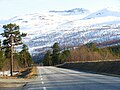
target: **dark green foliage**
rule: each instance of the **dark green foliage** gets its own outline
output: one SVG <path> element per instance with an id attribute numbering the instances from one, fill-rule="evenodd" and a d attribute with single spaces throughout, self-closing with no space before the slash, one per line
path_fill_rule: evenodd
<path id="1" fill-rule="evenodd" d="M 59 50 L 60 52 L 59 48 L 58 43 L 55 43 L 52 48 L 53 48 L 53 54 L 59 54 Z"/>
<path id="2" fill-rule="evenodd" d="M 55 43 L 52 48 L 53 49 L 53 53 L 51 55 L 49 52 L 49 56 L 53 58 L 51 59 L 50 57 L 50 59 L 44 59 L 44 65 L 49 62 L 49 60 L 52 60 L 52 64 L 54 65 L 61 64 L 65 62 L 69 62 L 84 61 L 90 61 L 105 60 L 112 60 L 116 59 L 115 60 L 120 58 L 120 45 L 116 46 L 106 47 L 102 48 L 98 47 L 96 43 L 89 43 L 81 46 L 75 49 L 67 50 L 69 49 L 60 51 L 60 49 L 58 43 Z M 48 52 L 47 53 L 45 56 L 44 58 L 45 58 L 47 54 L 48 56 Z M 49 65 L 51 64 L 46 64 Z M 47 58 L 49 57 L 47 56 Z"/>
<path id="3" fill-rule="evenodd" d="M 120 45 L 116 45 L 118 46 L 114 46 L 108 47 L 109 50 L 113 55 L 118 56 L 120 57 Z"/>
<path id="4" fill-rule="evenodd" d="M 31 66 L 31 63 L 33 63 L 32 60 L 30 53 L 29 54 L 27 45 L 24 44 L 22 49 L 23 49 L 20 53 L 18 52 L 14 52 L 14 46 L 16 46 L 22 44 L 23 44 L 22 41 L 22 37 L 25 37 L 26 35 L 26 33 L 22 33 L 22 35 L 19 31 L 19 29 L 20 29 L 18 25 L 14 24 L 10 24 L 12 23 L 5 25 L 3 25 L 4 33 L 0 34 L 4 37 L 6 38 L 4 39 L 2 45 L 3 43 L 2 49 L 0 45 L 0 52 L 3 48 L 4 50 L 4 54 L 6 59 L 10 59 L 10 65 L 11 77 L 12 75 L 13 70 L 14 66 L 14 63 L 16 66 L 18 62 L 19 63 L 18 67 L 26 67 Z M 0 43 L 1 45 L 1 41 Z"/>
<path id="5" fill-rule="evenodd" d="M 80 61 L 90 61 L 105 60 L 115 60 L 120 58 L 120 46 L 116 46 L 106 47 L 99 47 L 99 45 L 94 43 L 87 43 L 89 44 L 82 45 L 76 49 L 71 50 L 70 55 L 70 57 L 68 59 L 69 62 Z"/>
<path id="6" fill-rule="evenodd" d="M 43 62 L 45 66 L 49 66 L 52 65 L 52 61 L 51 58 L 52 60 L 51 52 L 52 51 L 48 50 L 44 57 L 44 58 Z"/>
<path id="7" fill-rule="evenodd" d="M 95 43 L 87 43 L 85 46 L 91 50 L 89 51 L 99 51 L 99 47 L 98 49 Z"/>
<path id="8" fill-rule="evenodd" d="M 28 50 L 26 54 L 27 54 L 27 59 L 28 67 L 31 67 L 31 64 L 33 64 L 32 58 Z"/>
<path id="9" fill-rule="evenodd" d="M 52 48 L 53 50 L 53 51 L 52 55 L 50 50 L 48 50 L 44 57 L 43 64 L 46 65 L 55 65 L 59 64 L 64 63 L 69 56 L 70 55 L 70 51 L 69 50 L 65 50 L 61 51 L 60 50 L 58 43 L 55 43 Z"/>
<path id="10" fill-rule="evenodd" d="M 30 65 L 34 62 L 32 62 L 32 58 L 28 50 L 28 49 L 27 45 L 23 44 L 22 51 L 20 53 L 20 62 L 19 62 L 22 68 L 23 67 L 27 67 L 32 66 Z"/>
<path id="11" fill-rule="evenodd" d="M 0 71 L 3 67 L 4 61 L 5 57 L 4 59 L 4 55 L 3 51 L 0 51 Z"/>
<path id="12" fill-rule="evenodd" d="M 3 67 L 4 61 L 4 54 L 2 50 L 1 41 L 0 39 L 0 71 Z"/>
<path id="13" fill-rule="evenodd" d="M 7 47 L 5 48 L 4 49 L 5 57 L 8 58 L 10 58 L 10 49 L 11 48 Z"/>
<path id="14" fill-rule="evenodd" d="M 2 51 L 1 39 L 0 42 L 0 51 Z"/>
<path id="15" fill-rule="evenodd" d="M 70 53 L 70 51 L 69 50 L 65 50 L 59 54 L 59 63 L 61 64 L 67 61 L 66 59 L 69 57 Z"/>
<path id="16" fill-rule="evenodd" d="M 58 63 L 59 59 L 59 52 L 60 52 L 59 48 L 58 43 L 55 43 L 52 48 L 53 50 L 52 59 L 53 65 L 57 65 L 59 62 Z"/>
<path id="17" fill-rule="evenodd" d="M 0 34 L 4 37 L 5 37 L 4 41 L 3 42 L 4 48 L 6 48 L 6 52 L 9 53 L 10 53 L 10 69 L 11 75 L 12 77 L 13 67 L 13 50 L 14 46 L 21 44 L 22 44 L 22 39 L 23 35 L 21 34 L 20 34 L 19 30 L 19 26 L 15 24 L 10 24 L 12 23 L 5 25 L 3 25 L 4 33 Z M 8 55 L 7 57 L 9 57 Z"/>
<path id="18" fill-rule="evenodd" d="M 62 53 L 64 54 L 66 58 L 69 57 L 70 53 L 70 51 L 68 50 L 64 50 Z"/>
<path id="19" fill-rule="evenodd" d="M 5 25 L 3 25 L 4 31 L 5 32 L 1 34 L 2 36 L 6 38 L 7 39 L 5 39 L 3 44 L 5 44 L 3 45 L 8 47 L 9 45 L 9 47 L 12 46 L 22 44 L 22 38 L 20 38 L 26 35 L 20 34 L 19 30 L 19 26 L 15 24 L 10 24 L 12 23 Z M 13 43 L 14 41 L 14 45 Z"/>
<path id="20" fill-rule="evenodd" d="M 24 51 L 28 51 L 28 48 L 26 44 L 23 44 L 22 50 Z"/>

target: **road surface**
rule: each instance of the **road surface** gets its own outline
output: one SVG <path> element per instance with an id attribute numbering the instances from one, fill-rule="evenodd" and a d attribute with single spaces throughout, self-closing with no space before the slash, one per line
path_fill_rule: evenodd
<path id="1" fill-rule="evenodd" d="M 101 75 L 97 74 L 93 74 L 84 72 L 80 72 L 72 70 L 59 68 L 53 67 L 38 67 L 38 78 L 37 78 L 32 82 L 28 83 L 25 87 L 22 88 L 22 90 L 120 90 L 120 78 L 116 77 Z"/>

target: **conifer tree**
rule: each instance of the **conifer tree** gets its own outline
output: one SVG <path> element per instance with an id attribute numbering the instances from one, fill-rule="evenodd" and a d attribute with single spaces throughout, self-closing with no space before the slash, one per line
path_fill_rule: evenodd
<path id="1" fill-rule="evenodd" d="M 23 63 L 24 67 L 25 67 L 32 66 L 30 65 L 34 62 L 32 62 L 32 58 L 28 50 L 28 46 L 25 44 L 23 44 L 22 51 L 20 52 L 21 56 L 21 62 Z"/>
<path id="2" fill-rule="evenodd" d="M 2 69 L 4 61 L 4 54 L 2 50 L 1 41 L 0 39 L 0 69 Z"/>
<path id="3" fill-rule="evenodd" d="M 58 43 L 55 43 L 52 48 L 53 48 L 53 52 L 52 59 L 53 65 L 55 65 L 59 63 L 59 54 L 60 52 Z"/>
<path id="4" fill-rule="evenodd" d="M 0 42 L 0 51 L 2 51 L 1 39 Z"/>
<path id="5" fill-rule="evenodd" d="M 52 64 L 51 58 L 52 60 L 51 52 L 52 51 L 48 50 L 44 57 L 43 64 L 47 66 L 53 65 Z"/>
<path id="6" fill-rule="evenodd" d="M 3 25 L 4 33 L 0 34 L 4 37 L 5 37 L 4 42 L 3 40 L 4 48 L 5 48 L 9 49 L 10 55 L 10 73 L 12 77 L 13 74 L 13 48 L 14 46 L 22 44 L 22 37 L 26 36 L 27 35 L 23 33 L 21 34 L 19 30 L 20 29 L 18 25 L 14 24 L 10 24 L 12 23 L 5 25 Z"/>

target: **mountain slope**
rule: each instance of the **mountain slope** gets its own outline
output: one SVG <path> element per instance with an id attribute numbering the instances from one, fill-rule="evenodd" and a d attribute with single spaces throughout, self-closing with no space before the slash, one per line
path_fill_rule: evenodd
<path id="1" fill-rule="evenodd" d="M 4 24 L 11 23 L 15 23 L 19 25 L 20 25 L 21 29 L 20 28 L 21 32 L 23 32 L 27 33 L 27 38 L 26 36 L 23 40 L 28 46 L 31 53 L 31 54 L 42 53 L 48 49 L 54 44 L 52 43 L 58 42 L 62 48 L 67 47 L 72 47 L 76 46 L 90 42 L 96 42 L 101 43 L 106 41 L 115 40 L 120 38 L 120 11 L 115 10 L 107 9 L 100 10 L 94 13 L 89 13 L 89 11 L 85 9 L 80 9 L 76 8 L 76 9 L 61 11 L 54 11 L 37 13 L 33 14 L 29 14 L 21 16 L 17 16 L 7 20 L 4 20 L 0 21 L 0 25 L 2 26 Z M 0 32 L 2 30 L 1 28 Z"/>
<path id="2" fill-rule="evenodd" d="M 103 9 L 91 14 L 84 18 L 82 19 L 91 19 L 101 17 L 113 16 L 114 17 L 120 17 L 120 9 L 118 8 L 114 9 L 116 8 L 107 8 Z"/>

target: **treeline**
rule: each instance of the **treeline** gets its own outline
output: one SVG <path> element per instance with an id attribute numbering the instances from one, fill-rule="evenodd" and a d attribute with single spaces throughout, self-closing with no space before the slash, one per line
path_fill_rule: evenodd
<path id="1" fill-rule="evenodd" d="M 31 66 L 32 62 L 33 63 L 30 53 L 29 53 L 27 45 L 23 44 L 22 41 L 22 37 L 24 37 L 27 35 L 24 33 L 21 34 L 19 30 L 19 26 L 15 24 L 10 24 L 12 23 L 8 24 L 3 26 L 4 32 L 2 33 L 1 34 L 2 37 L 4 37 L 3 40 L 0 40 L 0 71 L 9 70 L 10 70 L 11 76 L 12 76 L 13 71 L 18 70 L 18 69 L 27 67 Z M 17 52 L 19 51 L 15 50 L 15 47 L 19 45 L 22 45 L 22 47 L 21 51 Z"/>
<path id="2" fill-rule="evenodd" d="M 57 65 L 57 64 L 61 64 L 65 62 L 66 62 L 67 59 L 70 54 L 70 51 L 66 49 L 61 51 L 59 47 L 58 43 L 55 43 L 52 48 L 52 52 L 51 50 L 48 50 L 44 56 L 43 64 L 46 66 Z"/>
<path id="3" fill-rule="evenodd" d="M 86 61 L 90 61 L 105 60 L 113 60 L 120 59 L 120 45 L 107 47 L 101 48 L 99 46 L 98 47 L 96 43 L 87 43 L 87 44 L 79 46 L 79 47 L 70 48 L 68 51 L 68 49 L 66 50 L 59 51 L 58 46 L 57 44 L 57 48 L 55 48 L 56 44 L 53 45 L 53 50 L 52 54 L 51 51 L 47 51 L 47 53 L 46 53 L 43 61 L 44 65 L 53 65 L 60 64 L 66 62 L 73 62 Z"/>
<path id="4" fill-rule="evenodd" d="M 104 60 L 111 60 L 120 59 L 120 45 L 116 46 L 113 46 L 101 48 L 96 45 L 98 44 L 93 43 L 89 43 L 84 45 L 83 45 L 77 48 L 78 49 L 73 49 L 71 50 L 69 58 L 67 60 L 68 62 L 75 61 L 89 61 Z"/>

